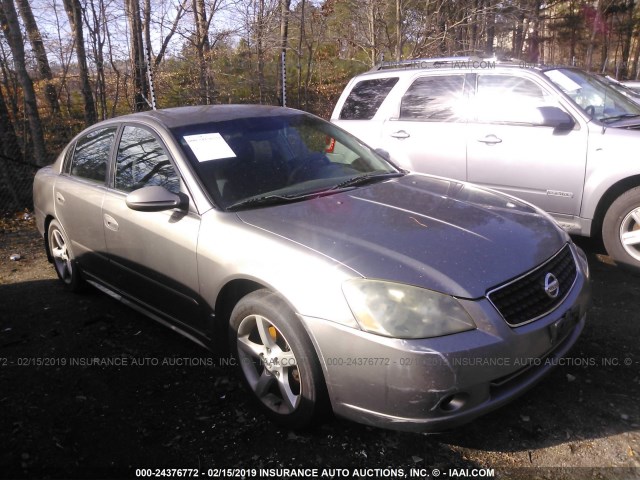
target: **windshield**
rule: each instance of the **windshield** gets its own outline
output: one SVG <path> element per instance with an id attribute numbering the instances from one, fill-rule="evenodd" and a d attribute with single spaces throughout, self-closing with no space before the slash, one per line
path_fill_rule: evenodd
<path id="1" fill-rule="evenodd" d="M 199 177 L 203 185 L 216 203 L 223 208 L 260 205 L 263 199 L 269 200 L 264 205 L 286 200 L 307 198 L 317 192 L 330 192 L 343 185 L 354 186 L 353 179 L 363 176 L 369 181 L 372 176 L 383 179 L 399 171 L 376 153 L 349 134 L 321 119 L 295 110 L 277 115 L 252 117 L 181 127 L 172 131 Z"/>
<path id="2" fill-rule="evenodd" d="M 549 79 L 566 94 L 591 118 L 605 123 L 636 116 L 640 116 L 640 107 L 622 94 L 593 75 L 576 69 L 553 69 L 543 72 Z"/>

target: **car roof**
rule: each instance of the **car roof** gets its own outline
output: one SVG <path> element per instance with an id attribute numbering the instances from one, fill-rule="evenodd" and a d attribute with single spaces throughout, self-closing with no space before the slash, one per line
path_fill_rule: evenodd
<path id="1" fill-rule="evenodd" d="M 276 115 L 292 115 L 304 113 L 298 110 L 276 106 L 264 105 L 234 104 L 230 105 L 208 105 L 179 107 L 133 113 L 108 120 L 107 122 L 124 122 L 137 120 L 161 124 L 170 129 L 216 121 L 214 122 L 259 117 L 268 117 Z"/>
<path id="2" fill-rule="evenodd" d="M 567 65 L 547 65 L 539 63 L 531 63 L 521 60 L 474 57 L 459 57 L 428 58 L 383 62 L 370 70 L 362 73 L 356 76 L 358 78 L 369 76 L 408 75 L 417 72 L 455 72 L 459 73 L 463 71 L 474 72 L 489 69 L 499 71 L 508 69 L 523 68 L 539 72 L 556 68 L 577 68 Z"/>

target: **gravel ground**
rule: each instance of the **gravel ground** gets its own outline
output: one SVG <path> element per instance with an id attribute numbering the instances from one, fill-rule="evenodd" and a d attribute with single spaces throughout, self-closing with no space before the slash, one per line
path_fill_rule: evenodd
<path id="1" fill-rule="evenodd" d="M 558 479 L 577 478 L 640 479 L 640 276 L 613 266 L 596 242 L 576 240 L 588 253 L 592 273 L 593 303 L 585 332 L 566 361 L 533 390 L 511 404 L 452 432 L 434 435 L 409 434 L 371 428 L 334 418 L 315 430 L 299 434 L 277 428 L 252 407 L 230 368 L 223 366 L 205 350 L 97 291 L 77 295 L 66 292 L 58 283 L 28 212 L 0 219 L 0 478 L 136 478 L 136 469 L 198 469 L 199 476 L 259 478 L 261 472 L 273 478 L 298 478 L 302 474 L 324 478 L 360 477 L 371 478 L 471 478 Z M 126 359 L 127 365 L 99 365 L 93 359 Z M 162 476 L 177 476 L 178 472 L 159 470 Z M 20 260 L 10 260 L 11 254 L 20 254 Z M 281 469 L 308 469 L 302 472 Z"/>

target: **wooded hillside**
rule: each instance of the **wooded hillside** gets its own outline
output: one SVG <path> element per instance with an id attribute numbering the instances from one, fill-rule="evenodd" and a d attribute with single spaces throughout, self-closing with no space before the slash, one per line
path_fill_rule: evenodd
<path id="1" fill-rule="evenodd" d="M 619 79 L 637 79 L 640 50 L 640 7 L 632 0 L 456 0 L 0 0 L 0 182 L 23 175 L 22 165 L 40 166 L 48 164 L 74 133 L 101 119 L 150 108 L 153 100 L 149 86 L 152 79 L 158 107 L 216 103 L 282 103 L 281 58 L 286 57 L 286 104 L 327 117 L 349 77 L 383 60 L 393 60 L 470 54 L 505 57 L 549 64 L 574 64 L 592 71 L 605 72 Z"/>

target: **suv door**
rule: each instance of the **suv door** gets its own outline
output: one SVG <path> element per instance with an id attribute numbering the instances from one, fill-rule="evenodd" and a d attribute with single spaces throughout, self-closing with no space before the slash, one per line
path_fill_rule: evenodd
<path id="1" fill-rule="evenodd" d="M 387 120 L 383 127 L 383 145 L 387 144 L 393 160 L 403 167 L 419 172 L 465 180 L 466 176 L 467 96 L 465 92 L 465 75 L 460 74 L 418 76 L 406 90 L 399 103 L 395 116 Z"/>
<path id="2" fill-rule="evenodd" d="M 174 321 L 180 321 L 181 326 L 195 328 L 201 332 L 205 331 L 201 306 L 199 301 L 196 250 L 200 219 L 199 215 L 195 212 L 176 209 L 157 212 L 134 211 L 126 205 L 126 194 L 146 186 L 162 186 L 174 193 L 188 194 L 165 147 L 156 135 L 146 128 L 134 125 L 124 125 L 118 145 L 111 189 L 104 196 L 103 215 L 106 244 L 115 274 L 118 289 L 144 304 L 146 308 Z"/>
<path id="3" fill-rule="evenodd" d="M 113 126 L 96 129 L 89 132 L 77 139 L 74 147 L 70 148 L 63 169 L 63 174 L 58 177 L 54 186 L 55 214 L 66 233 L 76 260 L 85 271 L 103 274 L 107 266 L 106 247 L 102 223 L 101 209 L 106 188 L 105 184 L 107 167 L 117 127 Z"/>
<path id="4" fill-rule="evenodd" d="M 475 97 L 472 102 L 472 121 L 469 125 L 467 156 L 468 181 L 503 191 L 530 202 L 551 213 L 570 215 L 579 215 L 584 182 L 589 129 L 574 118 L 574 129 L 560 131 L 549 126 L 542 126 L 540 107 L 557 107 L 570 115 L 557 100 L 557 95 L 549 93 L 544 85 L 526 77 L 512 74 L 478 73 Z"/>

